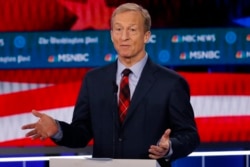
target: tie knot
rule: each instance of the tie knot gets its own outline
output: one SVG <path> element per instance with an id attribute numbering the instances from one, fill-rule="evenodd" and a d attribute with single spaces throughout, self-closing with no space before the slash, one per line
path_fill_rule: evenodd
<path id="1" fill-rule="evenodd" d="M 132 71 L 130 69 L 126 68 L 127 69 L 124 69 L 122 73 L 124 77 L 125 76 L 128 76 Z"/>

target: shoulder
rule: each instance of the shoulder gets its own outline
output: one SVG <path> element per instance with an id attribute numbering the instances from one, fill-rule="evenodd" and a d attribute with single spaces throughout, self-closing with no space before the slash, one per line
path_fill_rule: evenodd
<path id="1" fill-rule="evenodd" d="M 157 77 L 162 77 L 168 79 L 175 80 L 184 79 L 183 76 L 176 71 L 165 66 L 160 65 L 152 62 L 152 65 L 154 69 L 154 75 Z"/>
<path id="2" fill-rule="evenodd" d="M 110 75 L 110 74 L 115 72 L 117 67 L 116 63 L 113 62 L 113 63 L 100 67 L 92 68 L 94 69 L 89 70 L 86 74 L 87 77 L 101 76 L 105 76 Z"/>
<path id="3" fill-rule="evenodd" d="M 174 87 L 182 85 L 183 86 L 187 88 L 189 88 L 189 85 L 187 81 L 181 74 L 174 70 L 164 66 L 154 63 L 151 64 L 153 70 L 153 74 L 155 78 L 158 82 L 161 82 L 166 84 L 171 87 L 173 86 Z"/>
<path id="4" fill-rule="evenodd" d="M 83 82 L 87 83 L 91 85 L 94 83 L 98 83 L 102 84 L 109 83 L 115 81 L 117 65 L 118 64 L 114 62 L 112 63 L 101 67 L 97 67 L 92 69 L 87 72 L 83 79 Z"/>

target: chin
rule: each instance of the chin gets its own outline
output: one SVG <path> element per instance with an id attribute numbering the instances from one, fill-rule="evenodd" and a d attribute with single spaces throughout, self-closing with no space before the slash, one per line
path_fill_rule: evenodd
<path id="1" fill-rule="evenodd" d="M 119 56 L 125 59 L 129 59 L 133 56 L 126 54 L 128 55 L 121 55 Z"/>

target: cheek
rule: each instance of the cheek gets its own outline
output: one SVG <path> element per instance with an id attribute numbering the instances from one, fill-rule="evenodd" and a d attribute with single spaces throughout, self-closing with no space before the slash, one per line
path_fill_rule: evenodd
<path id="1" fill-rule="evenodd" d="M 118 39 L 117 36 L 111 33 L 111 39 L 114 44 L 117 40 Z"/>
<path id="2" fill-rule="evenodd" d="M 112 41 L 115 42 L 116 41 L 117 42 L 119 38 L 118 36 L 114 35 L 112 37 Z"/>
<path id="3" fill-rule="evenodd" d="M 113 41 L 112 41 L 114 46 L 117 47 L 118 45 L 118 41 L 113 39 Z"/>
<path id="4" fill-rule="evenodd" d="M 144 47 L 145 45 L 144 41 L 141 41 L 137 43 L 136 44 L 135 46 L 139 49 Z"/>

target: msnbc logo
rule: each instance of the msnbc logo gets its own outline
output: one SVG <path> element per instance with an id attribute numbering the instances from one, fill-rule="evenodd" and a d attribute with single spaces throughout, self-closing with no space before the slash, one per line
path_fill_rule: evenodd
<path id="1" fill-rule="evenodd" d="M 55 56 L 54 55 L 50 55 L 48 58 L 48 62 L 52 63 L 55 62 L 61 62 L 65 63 L 76 62 L 89 62 L 89 54 L 87 53 L 81 54 L 83 53 L 70 54 L 71 53 L 67 54 L 59 54 Z"/>
<path id="2" fill-rule="evenodd" d="M 190 59 L 197 60 L 207 60 L 220 59 L 220 51 L 216 50 L 209 50 L 205 51 L 201 50 L 196 50 L 198 51 L 190 51 L 186 53 L 187 52 L 182 52 L 179 57 L 181 61 L 182 60 Z"/>

